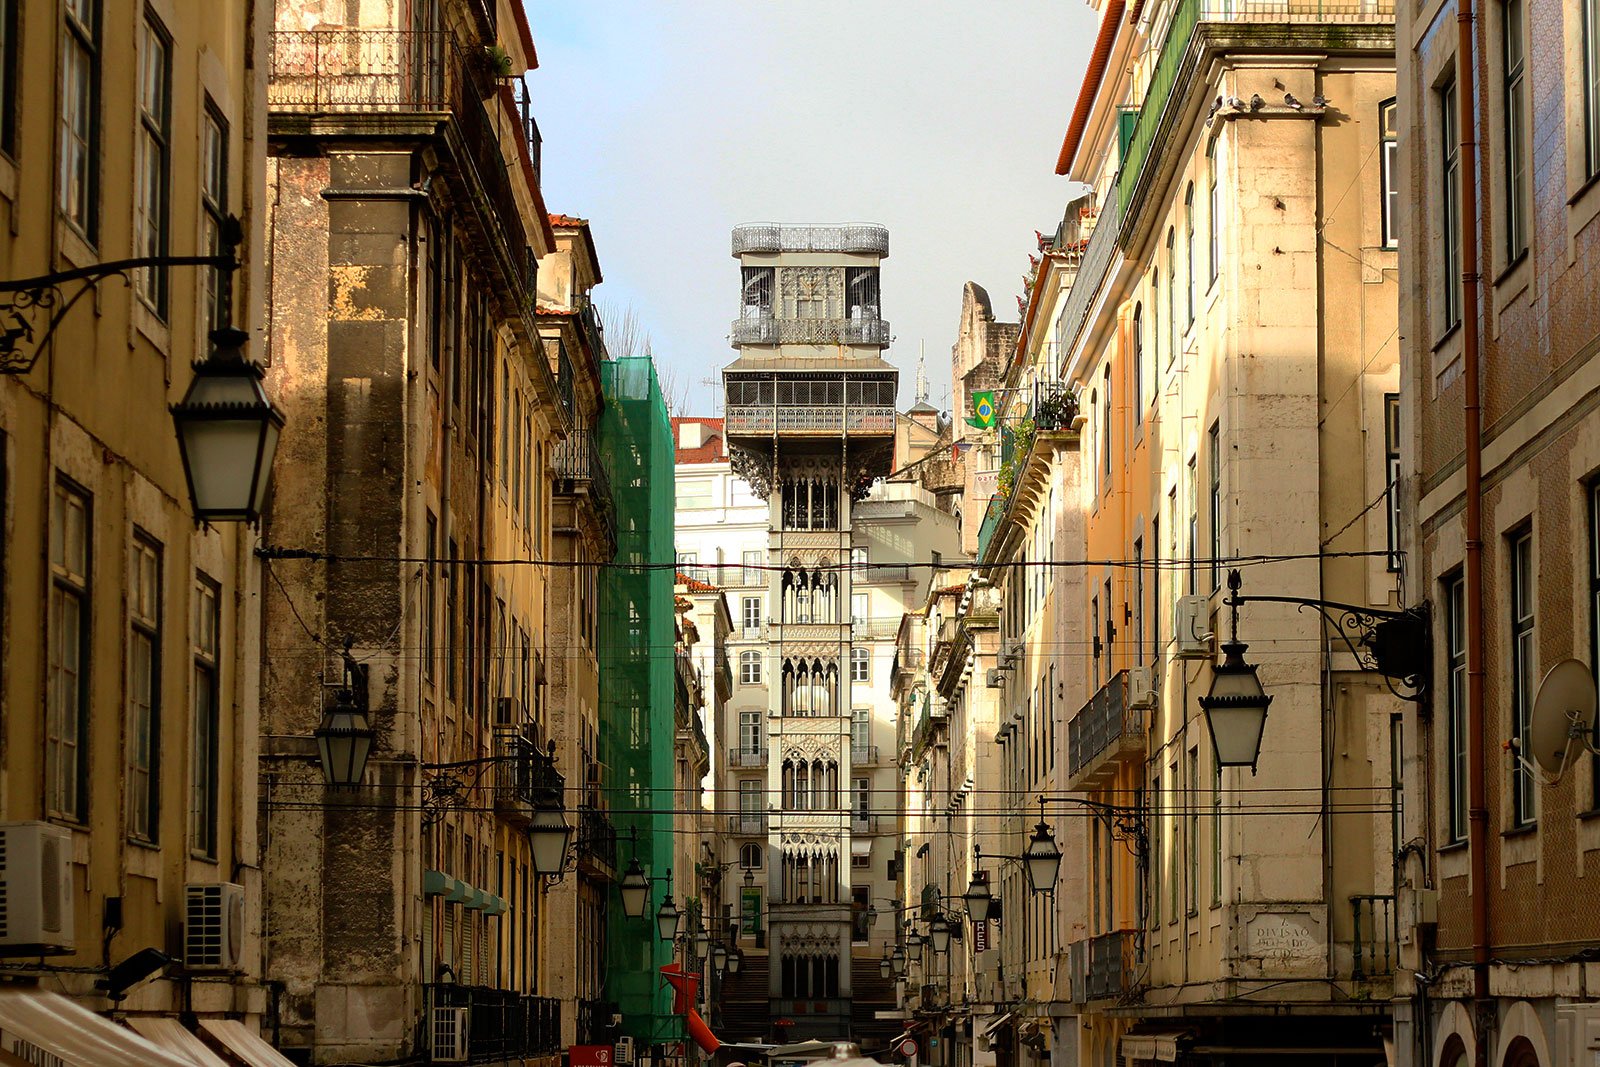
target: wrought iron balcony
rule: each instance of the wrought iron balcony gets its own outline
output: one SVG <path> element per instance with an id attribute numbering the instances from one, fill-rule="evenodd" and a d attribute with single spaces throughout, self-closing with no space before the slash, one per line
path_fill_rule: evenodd
<path id="1" fill-rule="evenodd" d="M 1135 979 L 1135 932 L 1124 930 L 1074 942 L 1069 947 L 1069 958 L 1073 979 L 1073 1001 L 1080 1003 L 1120 996 L 1132 990 Z"/>
<path id="2" fill-rule="evenodd" d="M 1114 776 L 1117 757 L 1142 758 L 1145 745 L 1143 712 L 1128 707 L 1128 672 L 1124 670 L 1112 676 L 1068 722 L 1068 789 L 1094 788 Z"/>
<path id="3" fill-rule="evenodd" d="M 751 345 L 802 344 L 819 345 L 858 345 L 887 346 L 891 339 L 889 323 L 880 318 L 823 319 L 819 318 L 780 318 L 772 316 L 753 316 L 734 320 L 729 334 L 732 346 Z"/>
<path id="4" fill-rule="evenodd" d="M 466 1051 L 467 1062 L 480 1063 L 513 1060 L 556 1053 L 561 1047 L 561 1001 L 555 998 L 523 995 L 513 990 L 448 983 L 428 983 L 424 988 L 428 1008 L 466 1007 L 469 1029 Z"/>
<path id="5" fill-rule="evenodd" d="M 857 834 L 874 834 L 879 832 L 881 823 L 880 816 L 874 814 L 852 813 L 851 818 L 851 832 Z"/>
<path id="6" fill-rule="evenodd" d="M 614 544 L 617 536 L 615 505 L 609 480 L 593 432 L 587 429 L 575 429 L 556 446 L 553 457 L 555 473 L 554 493 L 575 493 L 581 485 L 588 494 L 598 516 Z"/>
<path id="7" fill-rule="evenodd" d="M 766 750 L 753 750 L 741 747 L 734 747 L 729 749 L 728 761 L 730 767 L 739 768 L 757 768 L 766 766 L 768 755 Z"/>
<path id="8" fill-rule="evenodd" d="M 786 225 L 770 223 L 735 226 L 732 236 L 732 254 L 736 256 L 748 253 L 808 252 L 850 253 L 888 256 L 888 231 L 886 226 L 871 224 L 819 225 Z"/>
<path id="9" fill-rule="evenodd" d="M 444 111 L 450 108 L 447 60 L 455 60 L 455 40 L 449 32 L 369 29 L 323 29 L 314 31 L 272 31 L 268 81 L 268 105 L 274 111 L 350 112 L 355 111 Z"/>
<path id="10" fill-rule="evenodd" d="M 586 807 L 580 809 L 576 837 L 576 848 L 579 856 L 614 870 L 617 865 L 617 834 L 610 820 L 598 810 Z"/>
<path id="11" fill-rule="evenodd" d="M 767 832 L 767 817 L 763 814 L 736 814 L 728 816 L 728 833 L 738 836 L 765 836 Z"/>
<path id="12" fill-rule="evenodd" d="M 896 414 L 894 406 L 814 406 L 730 406 L 725 410 L 725 434 L 766 434 L 774 432 L 831 433 L 846 431 L 855 434 L 894 434 Z"/>
<path id="13" fill-rule="evenodd" d="M 515 98 L 522 127 L 522 132 L 536 179 L 540 179 L 542 175 L 542 137 L 533 112 L 532 97 L 525 78 L 519 78 L 516 83 Z"/>
<path id="14" fill-rule="evenodd" d="M 880 761 L 879 754 L 879 747 L 875 745 L 861 745 L 851 744 L 851 762 L 853 766 L 860 767 L 878 765 Z"/>

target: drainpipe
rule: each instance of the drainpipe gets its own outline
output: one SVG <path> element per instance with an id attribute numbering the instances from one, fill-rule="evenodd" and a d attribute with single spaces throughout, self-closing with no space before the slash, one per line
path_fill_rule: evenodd
<path id="1" fill-rule="evenodd" d="M 1492 1002 L 1489 998 L 1489 921 L 1487 895 L 1490 882 L 1487 850 L 1489 822 L 1486 797 L 1487 743 L 1485 732 L 1484 686 L 1481 389 L 1479 377 L 1479 299 L 1476 124 L 1475 109 L 1475 0 L 1457 0 L 1458 43 L 1456 60 L 1461 192 L 1460 233 L 1462 255 L 1465 515 L 1465 591 L 1468 737 L 1473 749 L 1468 762 L 1469 848 L 1472 859 L 1472 940 L 1473 992 L 1477 1033 L 1475 1061 L 1481 1067 L 1488 1063 L 1487 1023 L 1493 1023 Z"/>

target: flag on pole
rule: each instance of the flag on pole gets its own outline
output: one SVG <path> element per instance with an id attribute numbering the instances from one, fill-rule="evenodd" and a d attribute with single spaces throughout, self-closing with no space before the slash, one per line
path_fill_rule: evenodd
<path id="1" fill-rule="evenodd" d="M 973 414 L 965 419 L 968 424 L 979 429 L 986 429 L 992 427 L 995 423 L 995 403 L 993 391 L 981 391 L 972 394 L 973 406 Z"/>

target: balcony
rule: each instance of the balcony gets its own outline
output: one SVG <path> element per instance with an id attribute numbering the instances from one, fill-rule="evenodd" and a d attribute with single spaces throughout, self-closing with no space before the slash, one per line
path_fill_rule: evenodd
<path id="1" fill-rule="evenodd" d="M 879 747 L 874 745 L 852 745 L 850 750 L 852 766 L 857 767 L 875 766 L 880 764 Z"/>
<path id="2" fill-rule="evenodd" d="M 551 371 L 555 381 L 558 400 L 568 419 L 572 418 L 574 412 L 575 396 L 574 369 L 564 343 L 557 346 L 557 357 Z"/>
<path id="3" fill-rule="evenodd" d="M 1068 773 L 1067 788 L 1071 790 L 1094 789 L 1114 779 L 1119 759 L 1143 759 L 1145 747 L 1144 712 L 1127 707 L 1128 672 L 1123 670 L 1112 676 L 1071 719 L 1068 726 Z"/>
<path id="4" fill-rule="evenodd" d="M 880 816 L 872 814 L 852 813 L 851 818 L 851 833 L 856 834 L 878 834 L 883 823 Z"/>
<path id="5" fill-rule="evenodd" d="M 1069 944 L 1069 965 L 1073 982 L 1072 998 L 1075 1003 L 1118 997 L 1132 990 L 1135 979 L 1135 931 L 1118 931 Z"/>
<path id="6" fill-rule="evenodd" d="M 767 832 L 767 817 L 763 814 L 736 814 L 728 816 L 728 833 L 737 836 L 765 836 Z"/>
<path id="7" fill-rule="evenodd" d="M 730 435 L 768 434 L 778 432 L 833 434 L 846 431 L 855 434 L 873 434 L 892 435 L 895 429 L 896 411 L 893 406 L 822 406 L 818 405 L 769 407 L 729 406 L 725 413 L 725 432 Z"/>
<path id="8" fill-rule="evenodd" d="M 452 1007 L 466 1008 L 469 1028 L 466 1052 L 467 1062 L 478 1063 L 512 1060 L 556 1054 L 561 1048 L 561 1001 L 555 998 L 524 995 L 512 990 L 431 982 L 423 987 L 429 1009 Z"/>
<path id="9" fill-rule="evenodd" d="M 885 226 L 870 224 L 831 225 L 820 226 L 761 223 L 736 226 L 732 235 L 732 255 L 737 256 L 750 253 L 809 252 L 846 253 L 888 256 L 888 230 Z"/>
<path id="10" fill-rule="evenodd" d="M 728 759 L 728 767 L 733 768 L 765 768 L 767 761 L 768 755 L 766 750 L 753 750 L 739 747 L 729 748 Z"/>
<path id="11" fill-rule="evenodd" d="M 1366 980 L 1392 978 L 1397 964 L 1397 915 L 1394 895 L 1358 895 L 1350 898 L 1354 922 L 1352 944 L 1352 980 Z"/>
<path id="12" fill-rule="evenodd" d="M 525 825 L 530 822 L 541 782 L 536 776 L 534 762 L 547 759 L 536 747 L 519 726 L 499 725 L 494 727 L 493 744 L 492 784 L 496 810 L 510 821 Z"/>
<path id="13" fill-rule="evenodd" d="M 823 319 L 813 318 L 791 319 L 762 315 L 741 318 L 733 321 L 730 332 L 732 346 L 793 344 L 818 345 L 848 345 L 887 346 L 891 339 L 889 322 L 880 318 Z"/>
<path id="14" fill-rule="evenodd" d="M 1186 94 L 1177 90 L 1180 77 L 1186 82 L 1199 63 L 1192 47 L 1201 23 L 1296 24 L 1307 26 L 1306 46 L 1312 46 L 1334 26 L 1353 25 L 1387 26 L 1392 34 L 1395 8 L 1393 0 L 1179 0 L 1170 18 L 1154 71 L 1145 87 L 1143 101 L 1126 142 L 1117 181 L 1119 206 L 1125 217 L 1133 217 L 1131 207 L 1154 149 L 1162 140 L 1161 129 L 1177 119 L 1167 114 L 1169 101 L 1182 101 Z"/>
<path id="15" fill-rule="evenodd" d="M 593 304 L 588 298 L 584 296 L 580 301 L 578 309 L 578 321 L 579 329 L 590 351 L 592 360 L 597 364 L 609 358 L 604 339 L 604 331 L 603 324 Z"/>
<path id="16" fill-rule="evenodd" d="M 515 100 L 522 129 L 522 135 L 525 142 L 536 181 L 540 178 L 542 173 L 542 137 L 533 112 L 531 95 L 524 77 L 516 81 Z"/>
<path id="17" fill-rule="evenodd" d="M 586 807 L 579 810 L 575 847 L 580 861 L 587 860 L 597 867 L 602 867 L 614 871 L 617 866 L 617 834 L 610 820 L 598 810 Z"/>
<path id="18" fill-rule="evenodd" d="M 553 491 L 558 494 L 574 494 L 581 485 L 585 489 L 597 515 L 614 545 L 617 537 L 615 505 L 610 484 L 593 431 L 586 429 L 575 429 L 562 441 L 557 444 L 553 455 L 554 475 L 555 479 Z"/>

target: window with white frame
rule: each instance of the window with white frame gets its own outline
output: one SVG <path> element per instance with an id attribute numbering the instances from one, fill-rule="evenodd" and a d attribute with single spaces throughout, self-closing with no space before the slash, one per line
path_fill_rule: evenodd
<path id="1" fill-rule="evenodd" d="M 169 236 L 169 194 L 171 143 L 171 40 L 165 28 L 152 12 L 147 11 L 139 35 L 136 146 L 133 244 L 136 257 L 157 257 L 167 255 Z M 134 289 L 153 311 L 165 318 L 168 295 L 168 271 L 161 267 L 146 267 L 134 272 Z"/>
<path id="2" fill-rule="evenodd" d="M 761 612 L 762 598 L 758 596 L 744 596 L 741 602 L 742 625 L 745 631 L 758 631 L 762 625 Z"/>
<path id="3" fill-rule="evenodd" d="M 1176 299 L 1176 266 L 1177 262 L 1175 229 L 1169 227 L 1166 237 L 1167 279 L 1167 315 L 1170 334 L 1168 341 L 1167 366 L 1172 365 L 1180 345 L 1180 335 Z"/>
<path id="4" fill-rule="evenodd" d="M 853 816 L 859 820 L 865 820 L 870 816 L 872 807 L 870 777 L 855 777 L 853 783 Z"/>
<path id="5" fill-rule="evenodd" d="M 765 577 L 762 569 L 763 563 L 763 553 L 759 550 L 745 550 L 742 554 L 742 585 L 760 585 L 765 583 Z"/>
<path id="6" fill-rule="evenodd" d="M 1527 249 L 1527 193 L 1528 171 L 1526 118 L 1527 92 L 1525 35 L 1523 29 L 1524 0 L 1504 0 L 1501 4 L 1501 35 L 1503 131 L 1505 140 L 1502 179 L 1505 255 L 1508 263 L 1520 257 Z"/>
<path id="7" fill-rule="evenodd" d="M 743 870 L 760 870 L 763 866 L 763 848 L 757 843 L 746 843 L 740 849 L 740 865 Z"/>
<path id="8" fill-rule="evenodd" d="M 869 649 L 862 647 L 851 648 L 850 659 L 850 677 L 852 682 L 868 682 L 870 675 L 869 667 L 870 659 Z"/>
<path id="9" fill-rule="evenodd" d="M 869 622 L 869 595 L 865 593 L 853 593 L 851 599 L 851 622 L 854 627 L 866 627 Z"/>
<path id="10" fill-rule="evenodd" d="M 61 35 L 61 58 L 60 62 L 58 207 L 64 217 L 88 240 L 96 241 L 99 211 L 98 198 L 99 152 L 101 0 L 65 0 L 63 5 L 64 29 Z"/>
<path id="11" fill-rule="evenodd" d="M 1465 841 L 1467 830 L 1466 617 L 1463 579 L 1459 573 L 1444 579 L 1442 592 L 1446 643 L 1446 755 L 1445 762 L 1447 802 L 1445 831 L 1447 842 Z"/>
<path id="12" fill-rule="evenodd" d="M 1217 280 L 1220 270 L 1220 237 L 1222 229 L 1220 214 L 1220 184 L 1218 175 L 1216 153 L 1218 140 L 1212 139 L 1208 144 L 1206 152 L 1209 188 L 1208 225 L 1209 260 L 1209 279 L 1213 283 Z"/>
<path id="13" fill-rule="evenodd" d="M 1220 441 L 1220 422 L 1215 422 L 1209 429 L 1207 439 L 1208 465 L 1208 518 L 1211 560 L 1210 565 L 1212 590 L 1220 588 L 1222 548 L 1221 532 L 1222 524 L 1221 489 L 1221 477 L 1222 463 Z"/>
<path id="14" fill-rule="evenodd" d="M 739 749 L 742 755 L 752 757 L 759 756 L 763 750 L 762 712 L 758 710 L 744 710 L 739 713 Z"/>
<path id="15" fill-rule="evenodd" d="M 1187 323 L 1192 326 L 1195 320 L 1197 309 L 1197 291 L 1198 273 L 1195 267 L 1195 200 L 1193 183 L 1186 188 L 1184 211 L 1186 227 L 1185 242 Z"/>
<path id="16" fill-rule="evenodd" d="M 91 622 L 90 581 L 91 512 L 89 495 L 61 479 L 54 488 L 50 529 L 50 586 L 46 748 L 45 753 L 46 811 L 50 816 L 81 823 L 88 820 L 89 681 Z"/>
<path id="17" fill-rule="evenodd" d="M 1579 0 L 1582 70 L 1580 90 L 1582 94 L 1583 107 L 1585 179 L 1600 175 L 1600 0 Z"/>
<path id="18" fill-rule="evenodd" d="M 1396 248 L 1398 243 L 1399 207 L 1399 172 L 1397 102 L 1392 99 L 1379 105 L 1380 159 L 1380 193 L 1381 243 L 1384 248 Z"/>
<path id="19" fill-rule="evenodd" d="M 851 736 L 852 758 L 859 762 L 865 760 L 871 737 L 871 709 L 867 707 L 854 707 L 852 711 Z"/>
<path id="20" fill-rule="evenodd" d="M 1436 105 L 1438 109 L 1439 150 L 1439 250 L 1440 275 L 1438 285 L 1441 329 L 1446 331 L 1460 323 L 1463 295 L 1461 269 L 1460 230 L 1460 165 L 1457 114 L 1457 84 L 1453 78 L 1436 92 Z"/>
<path id="21" fill-rule="evenodd" d="M 756 650 L 747 650 L 740 653 L 740 684 L 760 684 L 762 679 L 762 662 L 761 653 Z"/>

